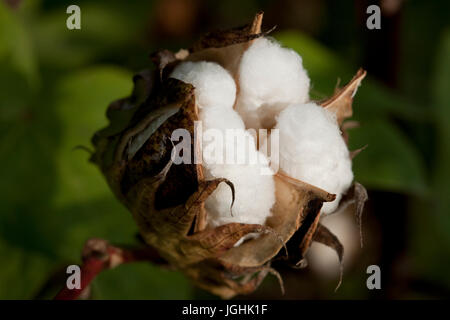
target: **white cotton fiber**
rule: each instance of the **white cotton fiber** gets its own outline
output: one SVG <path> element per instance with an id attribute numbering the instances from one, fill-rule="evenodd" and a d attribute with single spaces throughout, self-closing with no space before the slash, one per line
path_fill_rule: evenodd
<path id="1" fill-rule="evenodd" d="M 195 96 L 199 109 L 215 107 L 232 108 L 234 104 L 236 96 L 236 86 L 234 81 L 228 71 L 216 63 L 203 61 L 197 62 L 188 62 L 181 62 L 173 71 L 170 77 L 192 84 L 195 88 Z"/>
<path id="2" fill-rule="evenodd" d="M 348 148 L 343 140 L 334 114 L 313 103 L 295 104 L 289 106 L 278 115 L 276 127 L 279 131 L 280 138 L 279 143 L 279 166 L 289 176 L 316 186 L 336 195 L 336 200 L 332 202 L 325 202 L 322 208 L 323 213 L 331 213 L 336 209 L 342 195 L 352 183 L 353 176 Z"/>
<path id="3" fill-rule="evenodd" d="M 204 108 L 199 112 L 199 117 L 202 122 L 202 131 L 203 141 L 202 145 L 203 151 L 203 166 L 207 168 L 209 164 L 224 164 L 226 159 L 225 158 L 227 149 L 231 150 L 235 145 L 235 141 L 232 139 L 226 139 L 227 130 L 236 130 L 245 131 L 245 126 L 239 115 L 233 109 L 217 108 Z M 217 153 L 221 154 L 220 158 L 217 162 L 214 158 Z"/>
<path id="4" fill-rule="evenodd" d="M 302 58 L 294 51 L 287 48 L 282 48 L 277 42 L 264 38 L 259 38 L 253 42 L 247 51 L 243 54 L 239 68 L 239 93 L 236 103 L 236 109 L 243 118 L 248 128 L 258 129 L 262 127 L 268 128 L 274 125 L 276 115 L 288 105 L 295 103 L 304 103 L 309 100 L 309 92 L 310 80 L 302 64 Z"/>
<path id="5" fill-rule="evenodd" d="M 235 202 L 232 209 L 233 215 L 231 215 L 230 207 L 232 199 L 231 187 L 222 183 L 204 203 L 208 213 L 207 223 L 213 227 L 233 222 L 260 224 L 264 224 L 265 220 L 271 213 L 271 209 L 275 201 L 275 189 L 273 177 L 273 173 L 270 170 L 268 161 L 264 155 L 256 150 L 256 145 L 254 137 L 246 131 L 242 120 L 234 110 L 230 110 L 218 108 L 207 108 L 200 113 L 200 117 L 203 121 L 203 136 L 207 137 L 208 130 L 213 129 L 220 130 L 224 141 L 222 145 L 214 144 L 215 148 L 222 148 L 223 155 L 221 163 L 210 161 L 215 158 L 207 155 L 207 148 L 211 148 L 212 141 L 203 141 L 203 166 L 206 179 L 225 178 L 233 183 L 235 190 Z M 239 142 L 244 149 L 238 149 Z M 232 160 L 231 164 L 226 160 Z"/>
<path id="6" fill-rule="evenodd" d="M 228 129 L 245 129 L 245 125 L 242 119 L 235 110 L 231 109 L 223 108 L 205 108 L 199 111 L 199 115 L 200 121 L 202 119 L 203 129 L 215 128 L 223 130 Z"/>
<path id="7" fill-rule="evenodd" d="M 230 206 L 232 199 L 232 195 L 230 187 L 225 184 L 221 184 L 207 200 L 205 206 L 208 212 L 208 224 L 213 227 L 233 222 L 256 224 L 264 224 L 266 219 L 271 213 L 271 209 L 275 201 L 275 188 L 273 175 L 262 174 L 264 169 L 269 170 L 268 162 L 264 155 L 257 151 L 254 145 L 254 137 L 244 130 L 241 130 L 237 136 L 241 139 L 249 140 L 249 143 L 246 152 L 255 157 L 256 163 L 249 162 L 249 156 L 245 157 L 245 164 L 206 164 L 205 176 L 210 179 L 215 178 L 225 178 L 229 180 L 233 183 L 235 190 L 235 201 L 232 210 L 233 215 L 231 215 Z M 227 143 L 227 153 L 232 143 Z"/>

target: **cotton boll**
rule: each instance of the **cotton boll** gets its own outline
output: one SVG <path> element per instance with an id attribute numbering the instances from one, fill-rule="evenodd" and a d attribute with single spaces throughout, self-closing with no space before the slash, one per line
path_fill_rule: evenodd
<path id="1" fill-rule="evenodd" d="M 306 104 L 293 104 L 282 111 L 278 117 L 276 127 L 279 131 L 279 166 L 287 175 L 323 189 L 338 196 L 333 202 L 324 202 L 322 209 L 322 213 L 331 213 L 336 209 L 342 195 L 352 183 L 353 177 L 350 158 L 348 149 L 342 137 L 334 115 L 320 106 L 313 103 Z"/>
<path id="2" fill-rule="evenodd" d="M 195 95 L 197 104 L 200 109 L 205 108 L 219 107 L 226 108 L 232 108 L 234 104 L 236 96 L 236 86 L 234 81 L 228 71 L 216 63 L 203 61 L 197 62 L 186 61 L 179 64 L 173 71 L 170 77 L 192 84 L 195 88 Z"/>
<path id="3" fill-rule="evenodd" d="M 239 67 L 239 94 L 236 103 L 236 109 L 244 119 L 247 127 L 257 129 L 263 127 L 269 127 L 274 125 L 276 115 L 288 105 L 294 103 L 305 103 L 309 98 L 309 89 L 310 81 L 303 66 L 301 57 L 294 51 L 290 49 L 283 48 L 277 43 L 266 38 L 258 38 L 253 43 L 243 55 Z"/>

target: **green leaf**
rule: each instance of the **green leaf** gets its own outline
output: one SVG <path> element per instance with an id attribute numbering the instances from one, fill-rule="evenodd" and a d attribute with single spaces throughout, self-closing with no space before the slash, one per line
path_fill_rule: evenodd
<path id="1" fill-rule="evenodd" d="M 4 2 L 0 2 L 0 64 L 10 64 L 27 79 L 30 86 L 34 88 L 37 86 L 38 82 L 37 64 L 34 56 L 32 43 L 29 34 L 24 25 L 19 15 L 11 10 Z"/>
<path id="2" fill-rule="evenodd" d="M 433 82 L 433 92 L 435 108 L 435 115 L 438 133 L 437 149 L 438 153 L 437 163 L 435 167 L 435 177 L 436 191 L 440 194 L 444 196 L 448 203 L 448 208 L 450 208 L 450 201 L 448 197 L 450 193 L 450 165 L 449 167 L 450 159 L 450 29 L 444 35 L 442 39 L 441 46 L 437 59 L 436 72 Z"/>
<path id="3" fill-rule="evenodd" d="M 130 94 L 132 86 L 132 76 L 130 72 L 116 67 L 94 67 L 71 74 L 61 80 L 56 90 L 56 104 L 62 130 L 61 135 L 61 142 L 57 156 L 58 188 L 54 198 L 56 206 L 62 206 L 70 203 L 83 202 L 101 196 L 110 195 L 111 193 L 99 171 L 95 166 L 88 162 L 89 153 L 84 150 L 74 150 L 75 147 L 81 145 L 90 147 L 90 140 L 95 131 L 107 125 L 107 120 L 105 115 L 106 109 L 110 102 Z"/>
<path id="4" fill-rule="evenodd" d="M 0 259 L 2 263 L 2 272 L 0 276 L 0 298 L 17 299 L 32 298 L 46 277 L 56 256 L 55 243 L 58 243 L 57 232 L 53 232 L 52 219 L 48 205 L 52 193 L 55 187 L 54 152 L 58 143 L 59 124 L 53 111 L 51 93 L 38 86 L 39 80 L 36 61 L 33 54 L 32 46 L 28 32 L 22 20 L 24 18 L 21 12 L 12 10 L 0 2 L 0 81 L 1 85 L 0 96 L 0 161 L 2 165 L 0 171 L 0 193 L 2 197 L 2 213 L 0 217 Z M 44 90 L 40 93 L 37 89 Z"/>
<path id="5" fill-rule="evenodd" d="M 0 276 L 0 299 L 32 299 L 42 285 L 45 280 L 46 275 L 51 271 L 51 261 L 41 255 L 18 248 L 5 243 L 0 238 L 0 258 L 2 265 Z"/>
<path id="6" fill-rule="evenodd" d="M 425 179 L 424 166 L 419 155 L 406 136 L 387 120 L 374 119 L 369 122 L 362 122 L 360 128 L 351 130 L 350 135 L 350 149 L 353 150 L 360 148 L 367 144 L 369 146 L 357 156 L 353 161 L 353 168 L 355 175 L 355 179 L 369 188 L 397 192 L 404 192 L 420 194 L 426 191 L 426 183 Z"/>
<path id="7" fill-rule="evenodd" d="M 147 60 L 146 53 L 142 54 L 142 44 L 140 39 L 145 38 L 145 24 L 152 1 L 147 1 L 143 4 L 129 2 L 125 4 L 98 0 L 94 2 L 86 2 L 81 5 L 81 30 L 69 30 L 66 26 L 66 20 L 69 16 L 66 12 L 64 7 L 59 6 L 52 10 L 45 9 L 35 14 L 32 20 L 33 26 L 33 34 L 36 41 L 36 48 L 42 63 L 47 67 L 54 68 L 68 69 L 85 66 L 96 59 L 120 61 L 128 61 L 135 53 Z"/>
<path id="8" fill-rule="evenodd" d="M 450 94 L 449 90 L 450 86 L 450 29 L 443 34 L 440 44 L 435 67 L 435 73 L 432 83 L 432 92 L 434 99 L 434 109 L 436 128 L 436 138 L 435 145 L 436 151 L 435 162 L 432 168 L 433 187 L 433 191 L 426 203 L 419 203 L 422 209 L 414 211 L 414 218 L 413 231 L 416 236 L 412 241 L 414 249 L 417 255 L 417 263 L 420 269 L 424 270 L 438 282 L 449 277 L 444 276 L 449 272 L 446 268 L 450 255 L 450 235 L 448 231 L 450 227 L 450 218 L 449 214 L 450 210 L 450 133 Z M 429 232 L 433 232 L 433 240 L 437 245 L 429 246 Z M 439 256 L 438 263 L 427 263 L 433 261 Z M 424 216 L 423 212 L 427 210 L 428 215 Z M 433 230 L 427 232 L 423 230 Z M 414 208 L 418 208 L 417 204 Z"/>
<path id="9" fill-rule="evenodd" d="M 136 243 L 137 226 L 128 210 L 110 192 L 106 196 L 99 198 L 94 198 L 87 201 L 76 203 L 55 209 L 52 213 L 53 223 L 47 222 L 47 224 L 55 225 L 54 245 L 59 257 L 65 260 L 80 262 L 81 251 L 86 240 L 93 237 L 102 238 L 116 244 L 129 244 Z"/>

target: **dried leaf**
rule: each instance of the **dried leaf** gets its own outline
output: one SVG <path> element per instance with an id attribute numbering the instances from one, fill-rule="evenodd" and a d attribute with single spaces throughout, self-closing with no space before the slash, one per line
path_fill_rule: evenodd
<path id="1" fill-rule="evenodd" d="M 342 198 L 337 209 L 331 214 L 341 212 L 351 205 L 355 205 L 355 212 L 354 212 L 357 224 L 358 224 L 360 232 L 360 237 L 361 247 L 363 247 L 363 243 L 362 220 L 362 216 L 364 208 L 365 203 L 368 199 L 368 195 L 367 191 L 363 185 L 355 181 L 344 196 Z"/>
<path id="2" fill-rule="evenodd" d="M 365 203 L 368 199 L 368 195 L 367 191 L 361 183 L 355 182 L 354 185 L 354 192 L 355 196 L 356 208 L 355 214 L 360 231 L 360 237 L 361 247 L 363 247 L 363 241 L 362 220 L 362 216 Z"/>
<path id="3" fill-rule="evenodd" d="M 226 31 L 219 31 L 208 34 L 197 42 L 190 51 L 190 55 L 185 59 L 189 61 L 207 61 L 216 62 L 229 71 L 233 76 L 238 85 L 237 71 L 240 59 L 244 52 L 255 39 L 262 37 L 273 31 L 275 27 L 267 31 L 261 31 L 263 12 L 260 12 L 255 15 L 253 22 L 243 27 L 233 29 Z"/>
<path id="4" fill-rule="evenodd" d="M 335 250 L 336 254 L 337 253 L 340 265 L 340 276 L 338 284 L 335 290 L 339 288 L 342 282 L 343 272 L 343 262 L 344 248 L 339 240 L 331 231 L 321 224 L 317 226 L 316 232 L 314 233 L 313 240 L 317 242 L 321 243 Z"/>
<path id="5" fill-rule="evenodd" d="M 265 36 L 274 30 L 274 28 L 267 31 L 261 31 L 261 27 L 263 16 L 263 12 L 256 13 L 256 15 L 252 23 L 244 26 L 227 30 L 221 30 L 207 33 L 195 43 L 189 51 L 193 53 L 207 49 L 214 48 L 221 48 L 250 41 L 256 39 L 260 37 Z"/>

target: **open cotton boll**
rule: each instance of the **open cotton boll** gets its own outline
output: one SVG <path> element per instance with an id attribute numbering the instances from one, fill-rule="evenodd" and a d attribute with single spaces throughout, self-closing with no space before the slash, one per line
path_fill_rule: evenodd
<path id="1" fill-rule="evenodd" d="M 170 76 L 171 77 L 193 85 L 195 88 L 195 95 L 197 104 L 200 109 L 204 108 L 217 107 L 232 108 L 234 104 L 236 96 L 236 86 L 234 80 L 229 73 L 217 63 L 203 61 L 197 62 L 183 62 L 176 66 Z"/>
<path id="2" fill-rule="evenodd" d="M 348 149 L 343 139 L 334 114 L 313 103 L 291 105 L 281 112 L 277 119 L 277 127 L 279 131 L 279 166 L 287 175 L 325 190 L 336 195 L 336 201 L 323 203 L 322 213 L 331 213 L 336 209 L 342 195 L 351 185 L 353 178 L 349 153 Z"/>
<path id="3" fill-rule="evenodd" d="M 309 100 L 309 92 L 310 80 L 303 66 L 301 57 L 294 51 L 290 49 L 281 47 L 277 42 L 264 38 L 255 39 L 252 44 L 245 52 L 242 57 L 239 68 L 239 93 L 236 103 L 236 109 L 243 118 L 248 127 L 257 129 L 274 125 L 275 116 L 288 105 L 294 103 L 304 103 Z"/>

